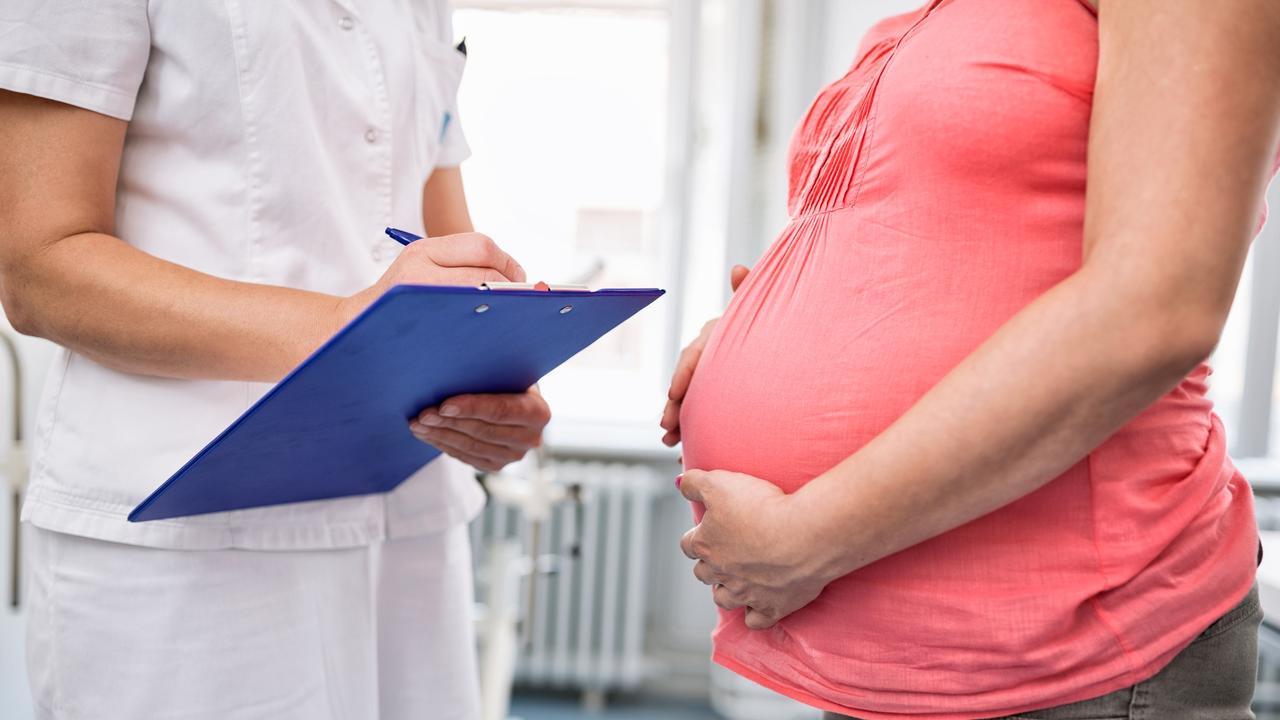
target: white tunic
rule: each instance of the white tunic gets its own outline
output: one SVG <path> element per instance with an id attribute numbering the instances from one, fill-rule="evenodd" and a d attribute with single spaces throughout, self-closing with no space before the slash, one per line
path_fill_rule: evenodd
<path id="1" fill-rule="evenodd" d="M 399 248 L 380 231 L 389 224 L 422 233 L 421 186 L 434 167 L 457 165 L 469 154 L 456 111 L 456 93 L 466 57 L 454 47 L 448 2 L 433 0 L 6 0 L 0 7 L 0 88 L 49 98 L 129 121 L 117 191 L 116 232 L 123 240 L 148 253 L 219 277 L 350 295 L 376 280 Z M 45 529 L 124 543 L 179 549 L 311 549 L 359 546 L 384 538 L 434 532 L 474 517 L 484 497 L 466 468 L 444 457 L 431 463 L 387 496 L 366 496 L 135 524 L 126 522 L 125 514 L 265 392 L 267 385 L 242 382 L 174 380 L 120 373 L 73 352 L 61 351 L 49 376 L 37 424 L 32 481 L 23 518 Z"/>

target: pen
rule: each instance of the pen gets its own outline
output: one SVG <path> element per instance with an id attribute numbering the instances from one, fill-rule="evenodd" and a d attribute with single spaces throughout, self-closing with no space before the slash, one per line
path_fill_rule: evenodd
<path id="1" fill-rule="evenodd" d="M 388 227 L 384 229 L 387 235 L 401 244 L 406 246 L 415 241 L 421 239 L 421 236 L 396 228 Z"/>

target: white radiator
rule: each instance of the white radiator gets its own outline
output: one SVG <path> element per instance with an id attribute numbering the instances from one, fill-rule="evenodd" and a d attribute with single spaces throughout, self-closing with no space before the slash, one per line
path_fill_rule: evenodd
<path id="1" fill-rule="evenodd" d="M 525 576 L 520 593 L 522 638 L 515 669 L 515 681 L 524 686 L 565 687 L 597 691 L 634 689 L 645 679 L 647 668 L 644 636 L 651 565 L 652 519 L 656 498 L 671 483 L 667 477 L 649 465 L 570 461 L 556 461 L 552 463 L 554 482 L 580 488 L 580 502 L 566 502 L 553 509 L 550 520 L 538 535 L 539 573 Z M 477 566 L 478 598 L 485 598 L 484 563 L 487 549 L 495 540 L 517 540 L 527 556 L 533 543 L 530 525 L 515 508 L 492 501 L 471 528 Z"/>

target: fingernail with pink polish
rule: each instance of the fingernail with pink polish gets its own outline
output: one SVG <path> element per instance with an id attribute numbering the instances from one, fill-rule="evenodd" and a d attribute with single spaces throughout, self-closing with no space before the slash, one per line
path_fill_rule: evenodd
<path id="1" fill-rule="evenodd" d="M 679 489 L 681 485 L 683 478 L 683 474 L 678 474 L 675 479 L 675 486 Z"/>

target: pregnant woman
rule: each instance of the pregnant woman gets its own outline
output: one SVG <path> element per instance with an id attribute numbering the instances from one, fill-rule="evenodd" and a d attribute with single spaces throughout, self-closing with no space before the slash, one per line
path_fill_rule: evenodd
<path id="1" fill-rule="evenodd" d="M 744 676 L 839 717 L 967 720 L 977 718 L 1249 718 L 1260 613 L 1253 584 L 1259 548 L 1249 485 L 1226 457 L 1224 429 L 1206 397 L 1207 357 L 1220 336 L 1274 170 L 1280 117 L 1280 7 L 1272 0 L 1102 0 L 939 0 L 873 28 L 848 73 L 821 92 L 796 133 L 790 153 L 789 224 L 739 287 L 724 317 L 684 354 L 664 421 L 668 442 L 684 441 L 683 493 L 694 502 L 699 522 L 680 543 L 723 611 L 714 638 L 715 661 Z"/>

